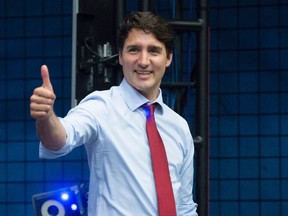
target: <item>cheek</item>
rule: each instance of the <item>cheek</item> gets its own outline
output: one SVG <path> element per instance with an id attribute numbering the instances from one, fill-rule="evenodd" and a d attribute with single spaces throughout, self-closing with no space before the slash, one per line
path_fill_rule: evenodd
<path id="1" fill-rule="evenodd" d="M 119 64 L 123 66 L 128 67 L 133 64 L 133 60 L 134 62 L 133 58 L 129 57 L 126 56 L 128 55 L 121 55 L 123 56 L 119 56 Z"/>

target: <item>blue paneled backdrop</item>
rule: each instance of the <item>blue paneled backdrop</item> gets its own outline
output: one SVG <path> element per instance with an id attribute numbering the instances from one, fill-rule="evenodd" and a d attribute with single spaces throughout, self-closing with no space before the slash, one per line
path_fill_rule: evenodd
<path id="1" fill-rule="evenodd" d="M 288 72 L 288 0 L 255 0 L 251 1 L 237 0 L 222 1 L 210 0 L 211 60 L 210 130 L 211 134 L 210 153 L 210 216 L 217 216 L 267 216 L 288 215 Z M 57 94 L 56 113 L 61 116 L 66 114 L 70 107 L 71 101 L 71 62 L 72 0 L 49 1 L 25 0 L 1 0 L 0 5 L 0 171 L 0 215 L 11 216 L 33 216 L 31 200 L 33 194 L 56 189 L 88 180 L 88 169 L 83 148 L 73 152 L 67 157 L 55 160 L 43 160 L 38 158 L 38 141 L 35 131 L 34 123 L 29 114 L 29 99 L 34 87 L 41 85 L 40 70 L 41 64 L 47 64 L 50 69 L 51 79 Z M 159 8 L 168 11 L 174 1 L 153 1 Z M 127 1 L 128 7 L 134 8 L 134 1 Z M 188 6 L 190 1 L 184 1 Z M 191 11 L 185 10 L 186 15 Z"/>

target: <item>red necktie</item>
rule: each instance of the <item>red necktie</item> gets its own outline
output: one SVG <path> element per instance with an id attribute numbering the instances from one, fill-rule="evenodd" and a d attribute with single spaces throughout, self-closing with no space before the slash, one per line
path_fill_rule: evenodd
<path id="1" fill-rule="evenodd" d="M 154 110 L 157 104 L 150 105 L 145 105 L 143 106 L 145 110 L 146 114 L 146 126 L 147 134 L 150 146 L 153 170 L 157 195 L 158 205 L 158 210 L 159 216 L 176 216 L 176 210 L 174 196 L 170 177 L 168 165 L 167 158 L 163 142 L 157 129 L 155 122 L 154 114 Z"/>

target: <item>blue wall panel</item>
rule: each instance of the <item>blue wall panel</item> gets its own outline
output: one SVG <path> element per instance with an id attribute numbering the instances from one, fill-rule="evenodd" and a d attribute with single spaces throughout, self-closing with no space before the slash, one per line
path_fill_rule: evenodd
<path id="1" fill-rule="evenodd" d="M 287 61 L 287 24 L 284 20 L 288 17 L 284 10 L 288 5 L 288 1 L 270 1 L 210 1 L 211 39 L 211 142 L 210 159 L 211 169 L 210 173 L 211 215 L 231 215 L 235 216 L 264 215 L 287 215 L 287 204 L 284 191 L 287 190 L 287 175 L 285 178 L 287 158 L 287 131 L 287 103 L 283 101 L 287 98 L 287 77 L 288 72 Z"/>

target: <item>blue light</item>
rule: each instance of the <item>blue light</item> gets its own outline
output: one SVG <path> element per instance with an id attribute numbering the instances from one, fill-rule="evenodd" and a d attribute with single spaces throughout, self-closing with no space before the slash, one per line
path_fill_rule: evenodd
<path id="1" fill-rule="evenodd" d="M 67 193 L 63 193 L 61 194 L 61 198 L 63 201 L 67 201 L 69 199 L 69 195 Z"/>
<path id="2" fill-rule="evenodd" d="M 76 204 L 72 204 L 71 207 L 72 210 L 75 211 L 78 209 L 77 205 Z"/>

